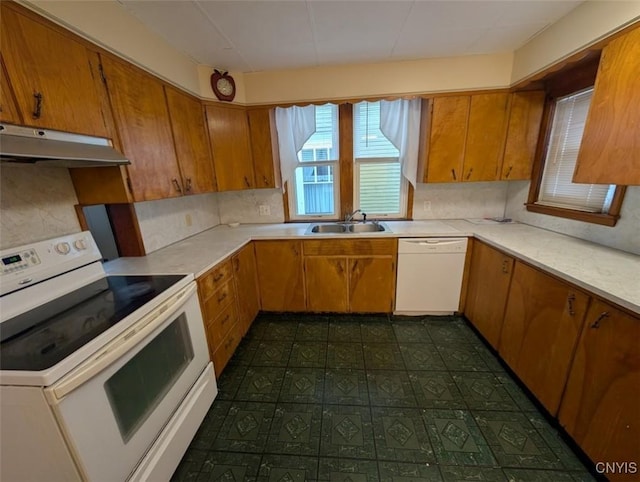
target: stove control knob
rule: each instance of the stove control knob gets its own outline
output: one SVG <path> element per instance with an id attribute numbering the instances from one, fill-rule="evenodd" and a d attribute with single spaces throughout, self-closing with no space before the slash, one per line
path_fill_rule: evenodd
<path id="1" fill-rule="evenodd" d="M 74 247 L 79 251 L 86 250 L 87 248 L 87 244 L 85 240 L 86 239 L 79 239 L 74 242 Z"/>
<path id="2" fill-rule="evenodd" d="M 69 243 L 65 242 L 63 242 L 55 245 L 55 249 L 59 254 L 64 255 L 68 254 L 70 251 L 70 247 Z"/>

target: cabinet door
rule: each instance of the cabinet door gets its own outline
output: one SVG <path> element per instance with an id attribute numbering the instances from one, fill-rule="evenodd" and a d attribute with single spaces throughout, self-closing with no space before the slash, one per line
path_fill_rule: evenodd
<path id="1" fill-rule="evenodd" d="M 640 437 L 640 404 L 638 398 L 640 383 L 640 319 L 623 312 L 600 300 L 594 300 L 587 314 L 584 327 L 576 350 L 559 413 L 560 422 L 574 439 L 593 461 L 613 462 L 637 461 Z M 613 480 L 637 480 L 637 474 L 616 478 L 607 474 Z"/>
<path id="2" fill-rule="evenodd" d="M 111 134 L 108 129 L 102 111 L 107 107 L 101 101 L 99 93 L 100 83 L 96 65 L 91 62 L 88 49 L 79 42 L 55 30 L 44 22 L 33 19 L 2 2 L 1 13 L 1 42 L 2 55 L 10 82 L 14 90 L 18 107 L 23 115 L 23 120 L 26 125 L 87 134 L 110 138 Z"/>
<path id="3" fill-rule="evenodd" d="M 165 90 L 176 152 L 182 177 L 185 194 L 195 194 L 215 191 L 215 179 L 211 154 L 202 105 L 198 100 L 187 94 L 165 85 Z"/>
<path id="4" fill-rule="evenodd" d="M 153 200 L 178 196 L 182 195 L 182 183 L 175 152 L 168 111 L 162 84 L 154 78 L 142 71 L 110 56 L 105 56 L 102 61 L 107 81 L 110 101 L 123 150 L 131 163 L 127 168 L 135 201 Z"/>
<path id="5" fill-rule="evenodd" d="M 242 334 L 246 333 L 260 310 L 260 303 L 258 287 L 256 260 L 253 243 L 249 243 L 232 257 L 233 268 L 239 307 L 238 311 Z"/>
<path id="6" fill-rule="evenodd" d="M 305 295 L 303 273 L 301 241 L 259 241 L 255 243 L 255 248 L 261 304 L 263 311 L 305 311 Z"/>
<path id="7" fill-rule="evenodd" d="M 395 293 L 396 265 L 394 257 L 388 256 L 380 257 L 367 257 L 349 258 L 349 303 L 351 312 L 389 313 L 393 311 Z"/>
<path id="8" fill-rule="evenodd" d="M 0 121 L 15 124 L 23 124 L 14 99 L 12 90 L 9 83 L 1 56 L 0 58 Z"/>
<path id="9" fill-rule="evenodd" d="M 623 185 L 640 185 L 640 127 L 639 123 L 640 101 L 640 27 L 635 29 L 612 41 L 603 49 L 592 98 L 578 155 L 573 181 L 578 183 L 618 184 Z"/>
<path id="10" fill-rule="evenodd" d="M 275 122 L 272 109 L 262 108 L 258 109 L 248 109 L 247 114 L 249 123 L 251 146 L 255 176 L 255 184 L 257 188 L 273 188 L 278 187 L 274 173 L 275 171 L 275 162 L 279 157 L 277 139 L 275 128 Z"/>
<path id="11" fill-rule="evenodd" d="M 348 312 L 348 293 L 347 258 L 342 257 L 309 256 L 304 258 L 305 285 L 307 296 L 307 310 L 314 312 Z"/>
<path id="12" fill-rule="evenodd" d="M 498 170 L 501 165 L 505 142 L 509 107 L 509 94 L 504 93 L 496 94 L 481 94 L 471 96 L 470 110 L 465 150 L 464 163 L 463 181 L 490 181 L 499 179 Z"/>
<path id="13" fill-rule="evenodd" d="M 530 180 L 532 167 L 538 139 L 544 107 L 545 93 L 541 91 L 532 91 L 530 92 L 518 92 L 511 94 L 511 102 L 507 134 L 500 179 L 505 180 Z"/>
<path id="14" fill-rule="evenodd" d="M 432 106 L 432 116 L 431 120 L 426 182 L 455 182 L 461 180 L 469 114 L 470 96 L 435 97 Z"/>
<path id="15" fill-rule="evenodd" d="M 249 127 L 246 112 L 243 108 L 210 105 L 205 108 L 218 187 L 218 191 L 229 191 L 255 188 L 251 147 L 249 141 Z"/>
<path id="16" fill-rule="evenodd" d="M 468 288 L 465 309 L 465 315 L 492 346 L 497 349 L 500 336 L 514 262 L 514 259 L 500 252 L 477 240 L 474 240 L 469 275 Z"/>
<path id="17" fill-rule="evenodd" d="M 562 393 L 566 383 L 569 368 L 576 344 L 581 331 L 589 300 L 587 295 L 529 266 L 516 262 L 507 303 L 499 346 L 499 353 L 525 384 L 552 415 L 557 413 Z"/>

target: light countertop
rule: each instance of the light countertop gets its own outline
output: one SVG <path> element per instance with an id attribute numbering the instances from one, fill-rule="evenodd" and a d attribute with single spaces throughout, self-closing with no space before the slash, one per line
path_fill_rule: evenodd
<path id="1" fill-rule="evenodd" d="M 345 234 L 324 234 L 304 235 L 309 224 L 263 224 L 243 225 L 233 228 L 221 225 L 139 258 L 120 258 L 105 264 L 106 271 L 111 274 L 168 274 L 177 273 L 192 274 L 197 277 L 204 273 L 252 240 L 269 239 L 302 239 L 372 237 L 432 237 L 473 236 L 499 249 L 617 304 L 640 314 L 640 256 L 634 255 L 576 238 L 519 223 L 499 224 L 476 224 L 463 220 L 387 221 L 391 233 Z"/>

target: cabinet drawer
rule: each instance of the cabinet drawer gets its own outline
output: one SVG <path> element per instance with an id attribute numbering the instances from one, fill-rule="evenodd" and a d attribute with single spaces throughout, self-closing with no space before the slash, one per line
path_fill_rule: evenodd
<path id="1" fill-rule="evenodd" d="M 212 294 L 209 298 L 204 301 L 203 306 L 203 314 L 205 323 L 207 323 L 218 318 L 223 309 L 235 300 L 235 289 L 233 281 L 229 281 Z"/>
<path id="2" fill-rule="evenodd" d="M 213 293 L 215 291 L 232 278 L 232 269 L 231 262 L 228 260 L 213 268 L 198 279 L 198 284 L 201 300 L 207 300 Z"/>
<path id="3" fill-rule="evenodd" d="M 343 240 L 311 240 L 303 242 L 303 251 L 305 256 L 312 255 L 330 256 L 351 255 L 355 256 L 362 255 L 395 255 L 397 248 L 397 239 L 365 239 Z"/>
<path id="4" fill-rule="evenodd" d="M 241 335 L 237 324 L 232 327 L 232 328 L 217 350 L 214 351 L 213 357 L 214 369 L 216 374 L 216 378 L 218 378 L 235 351 L 241 339 Z"/>
<path id="5" fill-rule="evenodd" d="M 219 315 L 219 316 L 209 323 L 206 324 L 207 339 L 210 345 L 210 348 L 214 351 L 218 348 L 231 329 L 237 321 L 237 311 L 235 303 L 230 303 Z"/>

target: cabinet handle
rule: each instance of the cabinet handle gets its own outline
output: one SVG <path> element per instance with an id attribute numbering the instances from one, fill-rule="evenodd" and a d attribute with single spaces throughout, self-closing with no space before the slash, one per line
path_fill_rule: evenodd
<path id="1" fill-rule="evenodd" d="M 221 321 L 221 326 L 222 326 L 229 320 L 230 316 L 228 313 Z"/>
<path id="2" fill-rule="evenodd" d="M 222 302 L 227 296 L 227 292 L 225 292 L 225 293 L 218 297 L 217 300 L 218 302 Z"/>
<path id="3" fill-rule="evenodd" d="M 590 326 L 590 328 L 594 329 L 598 329 L 600 326 L 600 322 L 604 320 L 605 318 L 609 317 L 609 312 L 602 312 L 598 317 Z"/>
<path id="4" fill-rule="evenodd" d="M 509 272 L 509 260 L 504 259 L 502 263 L 502 272 L 508 274 Z"/>
<path id="5" fill-rule="evenodd" d="M 509 167 L 506 173 L 505 174 L 505 179 L 508 179 L 513 168 L 513 166 L 509 166 Z"/>
<path id="6" fill-rule="evenodd" d="M 244 175 L 244 180 L 247 187 L 251 187 L 251 185 L 247 177 L 245 176 Z"/>
<path id="7" fill-rule="evenodd" d="M 176 191 L 182 194 L 182 188 L 180 184 L 176 178 L 174 178 L 173 177 L 172 182 Z"/>
<path id="8" fill-rule="evenodd" d="M 466 180 L 469 180 L 471 176 L 473 169 L 474 168 L 471 168 L 466 176 Z"/>
<path id="9" fill-rule="evenodd" d="M 191 192 L 192 188 L 192 182 L 191 178 L 186 178 L 186 186 L 185 188 L 186 192 Z"/>
<path id="10" fill-rule="evenodd" d="M 39 119 L 41 116 L 43 97 L 42 93 L 38 92 L 37 92 L 33 94 L 34 98 L 34 109 L 32 115 L 33 119 Z"/>
<path id="11" fill-rule="evenodd" d="M 218 282 L 220 280 L 224 277 L 224 273 L 223 272 L 219 272 L 213 279 L 214 282 Z"/>
<path id="12" fill-rule="evenodd" d="M 455 174 L 455 169 L 451 169 L 451 173 L 452 173 L 453 180 L 457 180 L 456 173 Z"/>
<path id="13" fill-rule="evenodd" d="M 575 298 L 575 294 L 569 294 L 568 299 L 567 297 L 568 305 L 568 311 L 570 316 L 574 316 L 575 315 L 574 304 Z"/>
<path id="14" fill-rule="evenodd" d="M 267 177 L 263 175 L 263 181 L 265 186 L 269 186 L 269 182 L 267 178 L 265 178 Z"/>
<path id="15" fill-rule="evenodd" d="M 234 268 L 235 272 L 239 272 L 240 268 L 240 259 L 238 258 L 234 258 L 233 260 Z"/>

